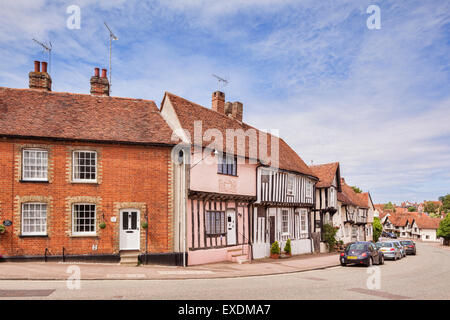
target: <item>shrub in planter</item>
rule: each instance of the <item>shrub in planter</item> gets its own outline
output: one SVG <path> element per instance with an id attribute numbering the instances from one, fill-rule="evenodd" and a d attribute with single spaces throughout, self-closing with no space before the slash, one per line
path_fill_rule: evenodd
<path id="1" fill-rule="evenodd" d="M 0 234 L 2 234 L 6 232 L 6 229 L 4 225 L 0 225 Z"/>
<path id="2" fill-rule="evenodd" d="M 143 222 L 141 225 L 141 226 L 143 229 L 147 229 L 148 227 L 148 223 L 147 222 Z"/>
<path id="3" fill-rule="evenodd" d="M 278 242 L 276 241 L 272 244 L 270 254 L 271 252 L 271 258 L 273 258 L 278 259 L 280 252 L 280 247 Z"/>
<path id="4" fill-rule="evenodd" d="M 106 223 L 105 222 L 101 222 L 99 225 L 100 228 L 103 229 L 106 227 Z"/>
<path id="5" fill-rule="evenodd" d="M 287 255 L 291 255 L 291 241 L 292 240 L 288 239 L 284 248 L 284 250 Z"/>

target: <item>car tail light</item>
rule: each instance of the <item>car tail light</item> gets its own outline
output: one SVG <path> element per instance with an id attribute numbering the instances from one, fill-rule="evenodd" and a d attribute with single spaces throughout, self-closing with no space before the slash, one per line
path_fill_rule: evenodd
<path id="1" fill-rule="evenodd" d="M 366 257 L 367 255 L 368 254 L 364 252 L 362 255 L 362 257 Z"/>
<path id="2" fill-rule="evenodd" d="M 395 251 L 395 249 L 393 248 L 391 248 L 390 251 Z"/>
<path id="3" fill-rule="evenodd" d="M 415 247 L 413 245 L 409 245 L 410 249 L 411 248 Z"/>
<path id="4" fill-rule="evenodd" d="M 345 253 L 341 253 L 341 255 L 340 253 L 341 257 L 345 255 Z"/>

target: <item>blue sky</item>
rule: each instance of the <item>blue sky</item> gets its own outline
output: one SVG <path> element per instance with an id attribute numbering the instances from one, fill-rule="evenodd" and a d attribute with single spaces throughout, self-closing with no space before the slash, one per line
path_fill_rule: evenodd
<path id="1" fill-rule="evenodd" d="M 431 200 L 450 192 L 450 4 L 447 0 L 345 1 L 215 0 L 129 1 L 119 0 L 101 1 L 85 0 L 75 1 L 3 0 L 0 5 L 0 86 L 23 88 L 28 86 L 28 73 L 33 67 L 33 60 L 45 60 L 45 55 L 31 39 L 51 40 L 54 47 L 52 69 L 53 91 L 89 93 L 89 80 L 95 66 L 108 68 L 108 34 L 102 22 L 106 20 L 120 39 L 113 44 L 112 95 L 150 99 L 159 104 L 166 90 L 206 106 L 210 106 L 211 92 L 217 89 L 217 82 L 210 74 L 214 73 L 231 80 L 224 90 L 228 100 L 244 102 L 244 121 L 263 129 L 280 129 L 280 134 L 308 164 L 340 161 L 342 173 L 348 183 L 370 191 L 375 202 Z M 369 30 L 366 25 L 368 5 L 377 4 L 381 10 L 381 30 Z M 67 9 L 71 4 L 81 7 L 81 29 L 67 29 Z"/>

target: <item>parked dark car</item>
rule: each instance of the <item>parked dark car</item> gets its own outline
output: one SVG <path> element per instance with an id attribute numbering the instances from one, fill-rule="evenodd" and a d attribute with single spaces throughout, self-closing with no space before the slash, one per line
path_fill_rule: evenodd
<path id="1" fill-rule="evenodd" d="M 397 235 L 395 233 L 387 232 L 383 231 L 381 236 L 386 238 L 390 238 L 395 239 L 397 238 Z"/>
<path id="2" fill-rule="evenodd" d="M 416 255 L 416 243 L 411 240 L 401 240 L 400 242 L 406 249 L 406 254 L 412 255 Z"/>
<path id="3" fill-rule="evenodd" d="M 340 260 L 341 266 L 345 266 L 348 264 L 354 264 L 363 265 L 367 267 L 371 266 L 372 264 L 376 264 L 380 265 L 384 264 L 384 257 L 382 252 L 378 251 L 375 245 L 371 242 L 362 241 L 348 244 L 345 249 L 340 255 Z"/>

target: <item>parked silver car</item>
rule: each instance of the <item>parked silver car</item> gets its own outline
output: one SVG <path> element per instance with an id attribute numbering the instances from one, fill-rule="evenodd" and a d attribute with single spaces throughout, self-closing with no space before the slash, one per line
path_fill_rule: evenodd
<path id="1" fill-rule="evenodd" d="M 385 259 L 393 259 L 394 261 L 402 258 L 402 254 L 401 249 L 396 242 L 390 241 L 387 241 L 383 242 L 377 242 L 376 245 L 377 249 L 381 252 L 382 252 Z"/>
<path id="2" fill-rule="evenodd" d="M 405 244 L 404 246 L 400 241 L 396 240 L 398 241 L 391 241 L 397 244 L 400 248 L 401 249 L 402 257 L 406 257 L 406 252 L 407 248 Z"/>

